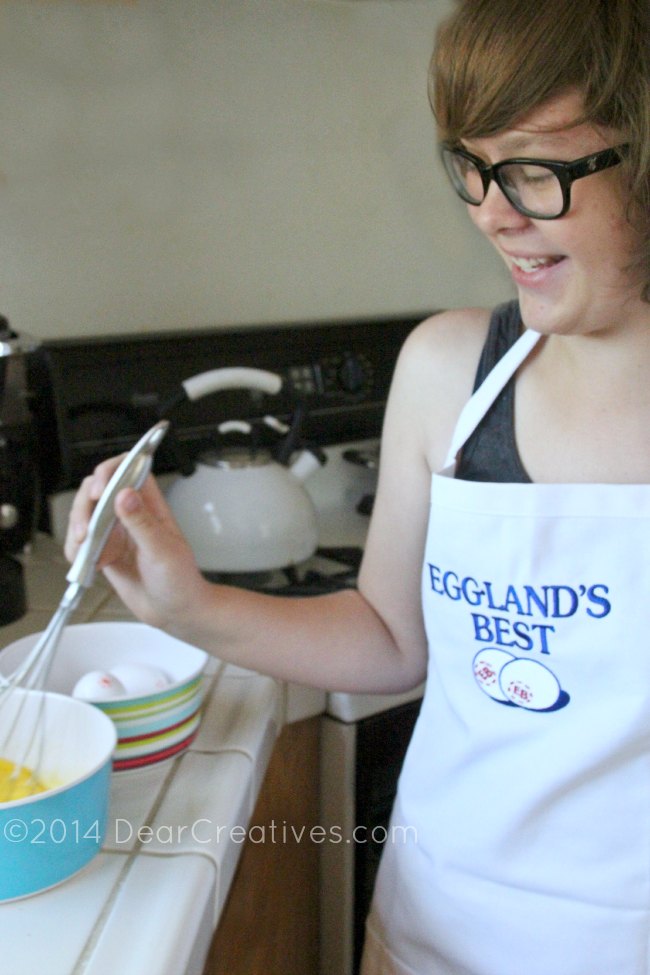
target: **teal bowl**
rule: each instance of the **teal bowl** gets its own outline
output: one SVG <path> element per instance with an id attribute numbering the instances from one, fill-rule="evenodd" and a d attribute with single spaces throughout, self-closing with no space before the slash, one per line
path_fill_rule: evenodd
<path id="1" fill-rule="evenodd" d="M 26 897 L 56 886 L 74 875 L 90 862 L 100 850 L 106 833 L 112 760 L 117 738 L 115 729 L 109 718 L 91 705 L 59 694 L 14 689 L 3 701 L 0 713 L 0 757 L 38 770 L 38 777 L 47 790 L 27 797 L 0 802 L 0 902 Z M 35 727 L 42 728 L 42 734 L 31 735 Z"/>

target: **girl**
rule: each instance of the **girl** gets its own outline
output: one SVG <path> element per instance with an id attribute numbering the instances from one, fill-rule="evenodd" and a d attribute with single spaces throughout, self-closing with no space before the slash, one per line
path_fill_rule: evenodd
<path id="1" fill-rule="evenodd" d="M 386 843 L 368 928 L 363 975 L 612 975 L 650 972 L 650 656 L 645 645 L 650 624 L 650 574 L 644 554 L 650 546 L 650 88 L 648 0 L 461 0 L 439 33 L 431 71 L 432 97 L 445 167 L 472 220 L 502 256 L 517 288 L 518 300 L 491 313 L 478 309 L 453 310 L 427 320 L 408 338 L 398 361 L 386 414 L 377 497 L 357 590 L 294 601 L 206 583 L 153 481 L 140 494 L 125 490 L 115 505 L 120 522 L 103 555 L 104 571 L 124 601 L 141 619 L 243 666 L 333 690 L 395 693 L 428 678 L 425 698 L 403 770 L 393 817 L 405 840 Z M 66 553 L 72 559 L 114 462 L 107 462 L 82 484 L 72 510 Z"/>

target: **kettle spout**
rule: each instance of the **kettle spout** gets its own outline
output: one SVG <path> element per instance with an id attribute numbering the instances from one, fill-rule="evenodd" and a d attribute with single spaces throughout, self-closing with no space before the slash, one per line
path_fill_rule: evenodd
<path id="1" fill-rule="evenodd" d="M 294 459 L 289 468 L 290 472 L 298 481 L 303 482 L 316 470 L 325 464 L 327 459 L 325 453 L 317 447 L 307 447 L 301 451 Z"/>

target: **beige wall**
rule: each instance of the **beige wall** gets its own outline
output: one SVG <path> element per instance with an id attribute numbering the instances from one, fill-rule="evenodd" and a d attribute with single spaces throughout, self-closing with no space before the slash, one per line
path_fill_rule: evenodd
<path id="1" fill-rule="evenodd" d="M 4 0 L 0 5 L 0 116 L 3 125 L 0 146 L 0 306 L 15 328 L 41 337 L 425 311 L 436 307 L 494 303 L 512 294 L 505 270 L 472 228 L 462 205 L 453 198 L 437 163 L 434 131 L 426 96 L 426 69 L 435 24 L 448 0 L 320 0 Z"/>

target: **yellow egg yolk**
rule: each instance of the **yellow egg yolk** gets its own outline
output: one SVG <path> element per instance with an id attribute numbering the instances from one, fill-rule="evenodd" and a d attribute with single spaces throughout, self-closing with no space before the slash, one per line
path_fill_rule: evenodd
<path id="1" fill-rule="evenodd" d="M 16 764 L 8 759 L 0 758 L 0 802 L 8 802 L 28 797 L 32 795 L 46 791 L 46 787 L 36 779 L 32 770 L 23 766 L 16 771 Z"/>

